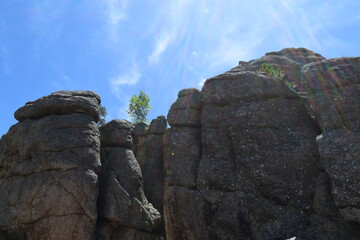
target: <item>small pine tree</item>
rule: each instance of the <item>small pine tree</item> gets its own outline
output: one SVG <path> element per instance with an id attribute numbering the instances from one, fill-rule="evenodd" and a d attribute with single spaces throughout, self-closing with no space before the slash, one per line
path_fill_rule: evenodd
<path id="1" fill-rule="evenodd" d="M 139 95 L 133 95 L 130 99 L 129 110 L 128 108 L 127 112 L 134 123 L 141 122 L 147 122 L 146 116 L 151 109 L 150 103 L 149 105 L 150 100 L 149 96 L 142 91 L 140 91 Z"/>
<path id="2" fill-rule="evenodd" d="M 100 117 L 98 123 L 97 123 L 99 127 L 104 126 L 106 123 L 106 117 L 107 113 L 106 108 L 102 105 L 99 106 L 100 112 Z"/>

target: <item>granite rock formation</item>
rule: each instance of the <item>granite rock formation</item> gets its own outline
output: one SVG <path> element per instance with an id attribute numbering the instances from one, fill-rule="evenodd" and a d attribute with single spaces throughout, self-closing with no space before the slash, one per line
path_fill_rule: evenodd
<path id="1" fill-rule="evenodd" d="M 312 220 L 322 228 L 326 228 L 328 232 L 326 236 L 330 239 L 359 239 L 360 219 L 360 143 L 360 58 L 336 58 L 308 64 L 303 67 L 302 72 L 303 80 L 306 85 L 310 98 L 310 102 L 316 117 L 323 131 L 322 135 L 319 139 L 318 143 L 320 156 L 321 168 L 323 172 L 321 181 L 327 183 L 326 187 L 322 186 L 319 190 L 322 196 L 325 194 L 329 196 L 326 201 L 322 198 L 317 202 L 322 208 L 315 208 L 317 214 L 323 216 L 329 216 L 327 221 L 316 219 Z M 342 233 L 343 236 L 329 237 L 334 234 L 334 226 L 339 230 L 337 234 Z M 355 228 L 356 233 L 352 232 Z"/>
<path id="2" fill-rule="evenodd" d="M 180 91 L 167 116 L 159 116 L 149 124 L 141 123 L 133 124 L 125 120 L 114 120 L 102 127 L 98 127 L 100 96 L 90 91 L 60 91 L 27 104 L 16 111 L 15 118 L 19 120 L 0 140 L 0 239 L 93 239 L 116 240 L 120 239 L 157 240 L 225 239 L 264 240 L 284 239 L 319 240 L 356 240 L 360 238 L 360 58 L 325 59 L 320 55 L 309 50 L 292 48 L 268 53 L 259 59 L 243 62 L 229 71 L 207 80 L 201 91 L 191 88 Z M 297 87 L 290 89 L 283 80 L 257 71 L 264 62 L 285 70 L 285 80 L 295 83 Z"/>
<path id="3" fill-rule="evenodd" d="M 240 62 L 239 66 L 221 75 L 207 80 L 199 96 L 204 102 L 201 114 L 184 113 L 186 108 L 193 109 L 185 104 L 178 108 L 178 102 L 184 102 L 182 93 L 170 109 L 168 117 L 171 128 L 166 132 L 164 156 L 166 176 L 165 201 L 165 216 L 167 239 L 285 239 L 296 236 L 300 239 L 360 239 L 359 210 L 359 149 L 359 87 L 360 71 L 359 58 L 345 58 L 324 60 L 322 56 L 305 49 L 285 49 L 279 52 L 272 52 L 259 59 L 248 62 Z M 287 87 L 280 80 L 255 72 L 260 68 L 262 63 L 269 63 L 282 68 L 286 73 L 286 79 L 297 84 L 297 90 L 306 92 L 297 93 Z M 189 126 L 177 124 L 169 119 L 181 114 L 189 116 L 182 116 L 180 120 L 196 117 L 196 125 L 202 134 L 189 131 Z M 201 146 L 198 154 L 191 154 L 192 146 Z M 317 143 L 314 138 L 322 132 Z M 182 109 L 180 113 L 176 113 L 176 109 Z M 301 100 L 300 94 L 306 101 Z"/>
<path id="4" fill-rule="evenodd" d="M 161 218 L 160 214 L 146 198 L 143 189 L 143 181 L 140 167 L 131 149 L 132 145 L 132 137 L 134 128 L 133 124 L 125 120 L 114 120 L 100 128 L 102 139 L 101 145 L 102 155 L 101 159 L 102 165 L 102 173 L 100 177 L 100 190 L 98 204 L 98 213 L 99 217 L 98 222 L 97 239 L 106 240 L 131 239 L 130 236 L 138 236 L 133 239 L 160 239 L 160 236 L 150 233 L 154 229 L 159 225 Z"/>
<path id="5" fill-rule="evenodd" d="M 139 161 L 144 183 L 144 190 L 145 194 L 148 199 L 160 213 L 162 216 L 163 210 L 164 182 L 163 165 L 163 146 L 164 136 L 167 126 L 167 122 L 165 116 L 159 116 L 152 120 L 149 126 L 146 130 L 146 125 L 141 123 L 137 124 L 137 132 L 138 140 L 136 156 Z M 164 236 L 165 235 L 164 222 L 162 219 L 161 225 L 154 231 Z M 146 136 L 141 135 L 146 131 Z"/>
<path id="6" fill-rule="evenodd" d="M 310 214 L 317 173 L 317 150 L 315 139 L 319 132 L 313 124 L 305 109 L 299 96 L 285 85 L 281 80 L 253 72 L 246 71 L 238 73 L 226 73 L 207 80 L 201 92 L 201 98 L 204 102 L 201 112 L 201 135 L 197 135 L 198 143 L 191 146 L 202 146 L 202 151 L 195 156 L 189 154 L 189 141 L 179 142 L 173 141 L 166 144 L 174 144 L 174 148 L 188 149 L 183 158 L 176 160 L 170 150 L 166 161 L 167 167 L 182 161 L 193 169 L 186 171 L 196 174 L 191 185 L 175 181 L 165 189 L 165 214 L 168 239 L 269 239 L 273 237 L 290 237 L 306 229 Z M 181 172 L 168 168 L 173 174 L 172 178 L 191 178 Z M 183 128 L 172 125 L 170 131 L 175 133 Z M 185 207 L 189 210 L 182 212 Z"/>
<path id="7" fill-rule="evenodd" d="M 16 111 L 15 116 L 20 122 L 11 127 L 8 133 L 1 138 L 0 149 L 0 230 L 6 239 L 94 239 L 97 214 L 96 204 L 98 192 L 98 175 L 100 168 L 100 148 L 99 131 L 96 123 L 98 117 L 99 96 L 92 92 L 84 91 L 69 92 L 61 91 L 27 104 Z"/>
<path id="8" fill-rule="evenodd" d="M 262 66 L 262 64 L 270 64 L 281 69 L 285 71 L 285 79 L 290 82 L 294 83 L 296 85 L 295 90 L 304 93 L 305 89 L 301 80 L 301 74 L 300 74 L 302 66 L 309 63 L 323 60 L 325 58 L 318 54 L 310 50 L 303 48 L 285 48 L 280 51 L 276 52 L 268 52 L 262 57 L 258 59 L 252 60 L 248 62 L 240 61 L 238 66 L 229 71 L 230 72 L 255 71 L 259 70 Z"/>
<path id="9" fill-rule="evenodd" d="M 200 96 L 200 91 L 196 89 L 192 88 L 190 89 L 184 89 L 179 92 L 177 101 L 171 106 L 168 115 L 168 120 L 171 128 L 166 131 L 164 142 L 164 164 L 165 180 L 166 186 L 178 186 L 193 189 L 196 187 L 197 171 L 198 165 L 201 158 L 201 139 L 200 118 L 203 102 Z"/>

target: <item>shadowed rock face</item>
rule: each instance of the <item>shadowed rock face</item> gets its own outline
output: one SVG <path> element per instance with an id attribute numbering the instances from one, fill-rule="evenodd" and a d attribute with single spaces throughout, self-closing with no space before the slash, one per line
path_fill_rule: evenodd
<path id="1" fill-rule="evenodd" d="M 24 106 L 17 111 L 18 119 L 22 121 L 11 127 L 8 133 L 2 137 L 0 146 L 0 230 L 10 239 L 94 239 L 97 214 L 96 203 L 98 192 L 98 173 L 100 169 L 100 144 L 98 128 L 94 120 L 98 118 L 96 114 L 100 98 L 94 92 L 68 92 L 62 91 L 40 99 Z M 54 96 L 62 96 L 61 104 L 55 103 Z M 52 108 L 52 102 L 57 115 L 52 115 L 48 110 Z M 58 111 L 60 104 L 63 111 Z"/>
<path id="2" fill-rule="evenodd" d="M 144 122 L 140 122 L 135 124 L 134 133 L 134 140 L 133 151 L 135 155 L 140 166 L 143 165 L 144 162 L 146 158 L 146 146 L 145 148 L 146 140 L 146 136 L 149 125 L 149 124 Z"/>
<path id="3" fill-rule="evenodd" d="M 103 167 L 100 179 L 100 190 L 98 204 L 98 214 L 99 216 L 97 230 L 97 239 L 106 240 L 129 239 L 161 239 L 161 237 L 150 232 L 159 226 L 161 219 L 160 213 L 148 201 L 144 194 L 143 185 L 143 179 L 140 167 L 131 149 L 133 145 L 132 136 L 134 128 L 133 124 L 125 120 L 114 120 L 105 125 L 100 130 L 102 134 L 102 155 L 101 159 Z"/>
<path id="4" fill-rule="evenodd" d="M 318 143 L 322 166 L 324 170 L 324 175 L 329 184 L 327 193 L 331 196 L 332 202 L 337 208 L 336 216 L 335 220 L 342 223 L 341 227 L 349 229 L 350 226 L 356 229 L 360 229 L 360 162 L 360 109 L 360 58 L 337 58 L 309 64 L 303 67 L 302 72 L 310 97 L 310 102 L 315 114 L 322 129 L 323 133 Z M 332 222 L 329 223 L 317 220 L 319 224 L 330 230 L 335 224 Z M 359 232 L 353 234 L 354 239 L 360 238 Z"/>
<path id="5" fill-rule="evenodd" d="M 146 125 L 142 123 L 137 123 L 138 129 L 137 134 L 136 157 L 140 165 L 144 183 L 144 191 L 147 198 L 162 215 L 163 211 L 164 182 L 163 165 L 163 146 L 164 136 L 167 126 L 167 122 L 165 116 L 159 116 L 152 120 L 146 131 Z M 154 231 L 163 236 L 165 235 L 163 218 L 160 226 Z"/>

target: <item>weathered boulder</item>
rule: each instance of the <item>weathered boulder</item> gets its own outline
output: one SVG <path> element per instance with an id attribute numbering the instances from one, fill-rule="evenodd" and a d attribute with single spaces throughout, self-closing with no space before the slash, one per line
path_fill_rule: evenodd
<path id="1" fill-rule="evenodd" d="M 46 116 L 51 115 L 63 115 L 77 113 L 82 113 L 87 114 L 93 117 L 96 122 L 99 120 L 100 110 L 99 111 L 100 97 L 95 92 L 89 91 L 58 91 L 49 95 L 27 103 L 22 107 L 17 110 L 14 115 L 18 121 L 23 121 L 27 119 L 39 119 Z"/>
<path id="2" fill-rule="evenodd" d="M 8 239 L 94 239 L 97 214 L 96 204 L 98 192 L 98 173 L 100 169 L 100 149 L 99 130 L 94 120 L 98 118 L 95 114 L 100 100 L 95 93 L 78 91 L 74 93 L 68 92 L 64 96 L 81 96 L 78 105 L 76 100 L 60 100 L 60 104 L 52 97 L 42 98 L 19 109 L 19 118 L 22 122 L 16 124 L 10 128 L 9 132 L 2 137 L 0 146 L 0 228 Z M 52 102 L 55 109 L 67 109 L 63 111 L 51 111 Z M 63 92 L 55 93 L 49 96 L 63 96 Z M 74 106 L 92 106 L 90 108 L 74 107 Z M 87 112 L 87 114 L 77 112 Z"/>
<path id="3" fill-rule="evenodd" d="M 126 120 L 125 120 L 116 119 L 109 122 L 104 126 L 100 128 L 101 136 L 101 143 L 102 147 L 120 147 L 127 148 L 131 149 L 133 146 L 133 141 L 132 136 L 134 129 L 134 125 L 128 121 Z"/>
<path id="4" fill-rule="evenodd" d="M 178 94 L 178 99 L 172 105 L 169 111 L 168 116 L 168 121 L 171 126 L 188 127 L 200 127 L 200 117 L 203 101 L 201 100 L 200 91 L 194 88 L 185 89 L 181 90 Z"/>
<path id="5" fill-rule="evenodd" d="M 156 118 L 152 120 L 148 128 L 147 134 L 149 135 L 151 134 L 158 135 L 162 135 L 165 133 L 167 126 L 167 122 L 165 116 L 161 115 Z"/>

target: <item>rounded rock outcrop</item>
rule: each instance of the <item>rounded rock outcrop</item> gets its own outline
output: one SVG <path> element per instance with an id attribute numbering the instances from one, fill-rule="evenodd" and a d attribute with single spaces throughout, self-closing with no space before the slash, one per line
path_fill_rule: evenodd
<path id="1" fill-rule="evenodd" d="M 15 112 L 14 117 L 19 121 L 23 121 L 27 119 L 39 119 L 46 116 L 53 115 L 67 115 L 75 113 L 82 113 L 87 114 L 93 117 L 95 121 L 98 121 L 100 114 L 99 105 L 101 101 L 99 95 L 94 92 L 90 91 L 58 91 L 49 95 L 27 103 L 22 107 Z"/>
<path id="2" fill-rule="evenodd" d="M 134 125 L 130 122 L 126 120 L 125 120 L 116 119 L 111 121 L 102 127 L 100 128 L 102 144 L 102 147 L 118 147 L 129 148 L 131 149 L 133 145 L 133 141 L 132 136 L 134 129 Z"/>
<path id="3" fill-rule="evenodd" d="M 200 94 L 199 90 L 194 88 L 182 89 L 178 94 L 178 98 L 172 105 L 169 111 L 168 116 L 168 121 L 171 126 L 188 127 L 196 127 L 200 126 L 200 119 L 201 111 L 203 104 Z"/>

